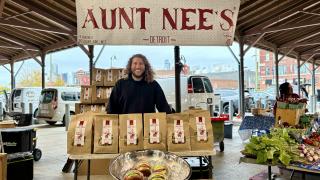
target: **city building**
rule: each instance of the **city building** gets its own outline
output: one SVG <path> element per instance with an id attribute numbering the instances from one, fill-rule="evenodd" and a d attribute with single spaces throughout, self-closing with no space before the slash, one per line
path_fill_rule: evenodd
<path id="1" fill-rule="evenodd" d="M 272 52 L 267 51 L 263 50 L 259 50 L 258 53 L 258 77 L 259 81 L 257 89 L 264 90 L 270 86 L 275 85 L 275 72 L 274 53 Z M 298 76 L 297 74 L 298 70 L 297 65 L 297 60 L 292 58 L 286 57 L 279 62 L 279 84 L 286 82 L 288 82 L 293 84 L 297 84 L 298 80 Z M 311 84 L 311 82 L 312 76 L 310 71 L 308 70 L 312 70 L 312 64 L 308 63 L 305 63 L 305 64 L 301 66 L 300 71 L 301 77 L 300 75 L 300 80 L 301 84 L 306 83 Z M 320 72 L 318 68 L 316 71 L 316 88 L 320 88 L 320 83 L 319 85 L 318 80 L 320 77 Z M 303 63 L 302 61 L 301 64 Z"/>

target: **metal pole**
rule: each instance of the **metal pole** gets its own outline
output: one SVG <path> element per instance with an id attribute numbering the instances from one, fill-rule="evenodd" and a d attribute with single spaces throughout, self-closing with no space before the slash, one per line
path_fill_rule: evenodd
<path id="1" fill-rule="evenodd" d="M 278 48 L 276 48 L 274 49 L 275 59 L 275 72 L 276 78 L 275 76 L 276 84 L 276 88 L 275 86 L 276 90 L 276 96 L 279 97 L 279 59 L 278 54 L 279 56 L 278 52 Z"/>
<path id="2" fill-rule="evenodd" d="M 34 119 L 36 117 L 33 117 L 33 104 L 31 103 L 29 103 L 29 113 L 31 117 L 31 124 L 35 124 Z"/>
<path id="3" fill-rule="evenodd" d="M 0 102 L 0 120 L 1 122 L 4 118 L 3 117 L 3 109 L 2 102 Z"/>
<path id="4" fill-rule="evenodd" d="M 297 58 L 297 72 L 298 80 L 297 84 L 299 91 L 299 96 L 301 96 L 300 85 L 301 74 L 300 73 L 300 65 L 301 59 L 300 54 Z"/>
<path id="5" fill-rule="evenodd" d="M 240 37 L 239 41 L 240 59 L 239 58 L 240 66 L 240 75 L 239 77 L 240 81 L 240 85 L 241 85 L 239 89 L 240 89 L 239 93 L 240 95 L 240 99 L 238 100 L 241 100 L 240 113 L 240 114 L 243 120 L 245 113 L 245 111 L 244 106 L 245 108 L 244 101 L 244 54 L 245 56 L 244 51 L 244 42 L 243 37 Z"/>
<path id="6" fill-rule="evenodd" d="M 234 112 L 233 107 L 233 102 L 231 99 L 229 102 L 229 121 L 232 121 L 233 119 L 233 110 Z"/>
<path id="7" fill-rule="evenodd" d="M 315 60 L 313 60 L 312 65 L 312 103 L 313 101 L 312 106 L 312 113 L 315 113 L 316 111 L 316 95 L 315 91 L 316 93 L 315 82 L 316 84 L 315 73 L 316 69 L 315 68 Z"/>
<path id="8" fill-rule="evenodd" d="M 21 104 L 22 114 L 25 114 L 26 113 L 25 108 L 25 103 L 22 102 Z"/>
<path id="9" fill-rule="evenodd" d="M 220 117 L 222 113 L 223 115 L 223 102 L 224 101 L 220 100 L 219 105 L 219 115 Z"/>
<path id="10" fill-rule="evenodd" d="M 15 84 L 14 71 L 14 61 L 11 61 L 10 64 L 11 70 L 10 68 L 11 72 L 10 71 L 11 74 L 11 89 L 14 89 L 15 88 Z"/>
<path id="11" fill-rule="evenodd" d="M 42 78 L 41 76 L 42 80 L 41 78 L 42 85 L 42 89 L 46 88 L 45 87 L 45 61 L 46 53 L 42 52 L 41 55 L 41 59 L 42 63 L 41 66 Z"/>
<path id="12" fill-rule="evenodd" d="M 176 107 L 176 111 L 177 113 L 181 112 L 181 95 L 180 78 L 181 67 L 180 60 L 180 48 L 179 46 L 175 46 L 174 49 L 175 65 L 175 91 L 176 97 L 175 95 Z"/>
<path id="13" fill-rule="evenodd" d="M 65 130 L 68 131 L 68 128 L 70 120 L 70 105 L 69 104 L 65 104 L 65 119 L 63 120 L 65 120 L 64 124 L 65 122 Z"/>
<path id="14" fill-rule="evenodd" d="M 241 91 L 242 87 L 241 89 L 241 69 L 240 62 L 238 62 L 238 77 L 239 75 L 238 82 L 238 89 L 239 93 L 238 91 L 239 95 L 238 108 L 238 114 L 241 114 L 241 108 L 242 104 Z"/>
<path id="15" fill-rule="evenodd" d="M 94 46 L 92 45 L 87 46 L 89 47 L 89 65 L 90 79 L 90 85 L 92 85 L 93 75 L 93 64 L 94 50 Z"/>

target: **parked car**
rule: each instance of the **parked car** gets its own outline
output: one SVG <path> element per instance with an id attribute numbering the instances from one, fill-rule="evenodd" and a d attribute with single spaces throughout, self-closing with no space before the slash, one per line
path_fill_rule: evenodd
<path id="1" fill-rule="evenodd" d="M 29 105 L 31 102 L 33 110 L 33 115 L 35 115 L 35 111 L 38 107 L 40 94 L 42 88 L 40 87 L 23 87 L 21 88 L 16 88 L 11 91 L 11 94 L 9 99 L 8 106 L 9 111 L 8 112 L 9 116 L 16 116 L 22 114 L 22 107 L 24 104 L 24 110 L 25 114 L 29 113 Z"/>
<path id="2" fill-rule="evenodd" d="M 196 75 L 197 76 L 181 76 L 180 82 L 181 90 L 181 111 L 187 110 L 190 106 L 196 107 L 200 107 L 207 110 L 207 103 L 210 102 L 214 105 L 219 103 L 220 97 L 217 96 L 216 97 L 210 81 L 208 77 L 204 76 L 200 76 Z M 175 77 L 167 77 L 165 78 L 157 78 L 156 80 L 162 88 L 169 104 L 175 109 Z"/>
<path id="3" fill-rule="evenodd" d="M 79 103 L 80 101 L 80 88 L 78 87 L 55 87 L 51 88 L 46 88 L 41 91 L 41 95 L 39 105 L 39 107 L 36 112 L 37 119 L 46 121 L 48 124 L 53 125 L 60 121 L 61 121 L 64 126 L 65 124 L 65 105 L 68 104 L 70 105 L 70 114 L 73 115 L 75 114 L 75 103 Z"/>
<path id="4" fill-rule="evenodd" d="M 232 100 L 234 113 L 237 113 L 239 109 L 239 90 L 235 89 L 217 89 L 216 91 L 215 89 L 215 94 L 219 94 L 221 97 L 222 105 L 223 109 L 223 113 L 229 113 L 229 101 Z M 248 91 L 245 91 L 245 111 L 250 111 L 254 104 L 254 102 L 253 98 Z M 216 110 L 218 110 L 218 106 L 216 106 Z"/>

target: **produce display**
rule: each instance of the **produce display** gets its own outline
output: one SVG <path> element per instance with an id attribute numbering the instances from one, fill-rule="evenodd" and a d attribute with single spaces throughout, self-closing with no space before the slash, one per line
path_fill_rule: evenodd
<path id="1" fill-rule="evenodd" d="M 251 137 L 250 141 L 245 147 L 243 151 L 240 152 L 247 157 L 255 158 L 257 163 L 263 164 L 284 165 L 286 166 L 291 165 L 314 170 L 320 170 L 320 119 L 315 118 L 308 122 L 308 127 L 302 126 L 275 128 L 271 129 L 269 134 L 264 134 L 260 136 L 255 136 Z M 306 121 L 304 121 L 304 126 Z"/>

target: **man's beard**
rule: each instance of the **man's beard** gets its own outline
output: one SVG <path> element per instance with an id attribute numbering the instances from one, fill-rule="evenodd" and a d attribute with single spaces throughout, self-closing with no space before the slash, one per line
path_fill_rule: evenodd
<path id="1" fill-rule="evenodd" d="M 138 79 L 141 78 L 143 78 L 145 74 L 145 73 L 140 74 L 142 75 L 137 75 L 133 72 L 132 71 L 132 76 L 133 76 Z"/>

